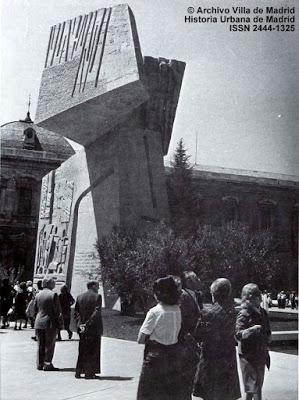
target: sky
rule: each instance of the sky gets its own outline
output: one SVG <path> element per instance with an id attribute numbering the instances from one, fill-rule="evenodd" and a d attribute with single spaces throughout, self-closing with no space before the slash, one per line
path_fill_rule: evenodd
<path id="1" fill-rule="evenodd" d="M 243 169 L 299 176 L 299 24 L 294 32 L 229 32 L 227 24 L 189 24 L 184 22 L 188 7 L 218 7 L 244 6 L 252 9 L 256 6 L 293 6 L 296 0 L 251 0 L 247 3 L 243 0 L 203 0 L 198 2 L 194 0 L 133 0 L 128 2 L 135 16 L 139 38 L 143 55 L 175 59 L 187 62 L 167 161 L 172 157 L 178 141 L 183 138 L 192 163 L 229 168 Z M 25 118 L 29 94 L 31 95 L 31 114 L 34 119 L 42 71 L 45 59 L 50 26 L 103 7 L 119 4 L 121 1 L 107 0 L 2 0 L 0 4 L 1 21 L 0 68 L 0 124 Z M 296 19 L 299 20 L 299 4 L 296 11 Z"/>

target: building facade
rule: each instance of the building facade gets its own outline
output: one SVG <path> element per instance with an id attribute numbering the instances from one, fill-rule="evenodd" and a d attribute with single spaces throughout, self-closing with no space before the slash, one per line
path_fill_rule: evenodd
<path id="1" fill-rule="evenodd" d="M 238 170 L 197 165 L 193 169 L 193 176 L 199 199 L 199 223 L 215 226 L 231 223 L 239 223 L 249 226 L 253 232 L 267 230 L 282 243 L 281 251 L 285 256 L 286 281 L 284 284 L 289 288 L 297 286 L 298 268 L 298 218 L 299 196 L 299 177 L 253 171 Z"/>
<path id="2" fill-rule="evenodd" d="M 40 198 L 41 182 L 44 175 L 60 166 L 62 162 L 69 158 L 74 152 L 69 143 L 61 136 L 36 126 L 31 119 L 28 112 L 27 117 L 23 120 L 6 123 L 0 127 L 1 153 L 0 176 L 0 279 L 8 277 L 10 281 L 32 279 L 33 273 Z"/>

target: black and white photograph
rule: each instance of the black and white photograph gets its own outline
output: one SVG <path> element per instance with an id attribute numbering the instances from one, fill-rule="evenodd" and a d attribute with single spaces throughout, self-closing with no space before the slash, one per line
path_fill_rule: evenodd
<path id="1" fill-rule="evenodd" d="M 2 0 L 0 7 L 0 399 L 8 400 L 298 400 L 298 382 L 299 80 L 299 4 L 294 0 L 152 0 L 128 0 L 124 3 L 114 0 Z"/>

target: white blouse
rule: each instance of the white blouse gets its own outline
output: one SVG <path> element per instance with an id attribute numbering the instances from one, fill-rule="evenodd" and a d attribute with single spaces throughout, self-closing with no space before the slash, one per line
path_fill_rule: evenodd
<path id="1" fill-rule="evenodd" d="M 159 303 L 154 307 L 149 310 L 143 323 L 140 329 L 140 332 L 147 335 L 150 335 L 150 340 L 154 340 L 164 345 L 171 345 L 177 343 L 178 339 L 178 335 L 180 331 L 181 327 L 181 311 L 179 305 L 165 305 Z"/>

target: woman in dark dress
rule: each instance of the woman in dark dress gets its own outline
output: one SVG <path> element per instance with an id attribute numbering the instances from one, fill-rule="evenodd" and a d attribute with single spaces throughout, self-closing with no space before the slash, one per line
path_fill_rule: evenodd
<path id="1" fill-rule="evenodd" d="M 68 332 L 68 336 L 70 340 L 71 339 L 73 334 L 71 330 L 69 329 L 71 316 L 71 307 L 75 302 L 75 301 L 66 285 L 61 286 L 61 292 L 59 295 L 59 299 L 61 307 L 62 312 L 64 329 Z M 58 334 L 58 340 L 62 340 L 61 337 L 61 332 L 59 329 Z"/>
<path id="2" fill-rule="evenodd" d="M 181 327 L 181 313 L 179 305 L 181 290 L 176 281 L 172 276 L 158 279 L 154 284 L 154 294 L 159 304 L 149 310 L 138 335 L 138 343 L 145 344 L 144 359 L 138 387 L 137 400 L 182 400 L 184 397 L 182 393 L 181 377 L 180 346 L 178 342 L 178 337 Z"/>
<path id="3" fill-rule="evenodd" d="M 237 366 L 234 333 L 236 318 L 236 314 L 231 296 L 231 285 L 228 279 L 220 278 L 213 282 L 210 288 L 214 304 L 207 310 L 203 310 L 198 324 L 196 337 L 202 344 L 202 349 L 198 369 L 196 374 L 193 395 L 201 398 L 205 400 L 235 400 L 241 397 Z"/>
<path id="4" fill-rule="evenodd" d="M 27 300 L 28 296 L 27 287 L 25 282 L 21 282 L 19 286 L 19 290 L 17 292 L 15 296 L 14 302 L 15 318 L 15 324 L 14 331 L 15 329 L 16 331 L 18 322 L 19 322 L 19 328 L 17 329 L 21 330 L 22 328 L 21 326 L 22 320 L 25 324 L 27 320 L 26 310 L 27 306 Z"/>

